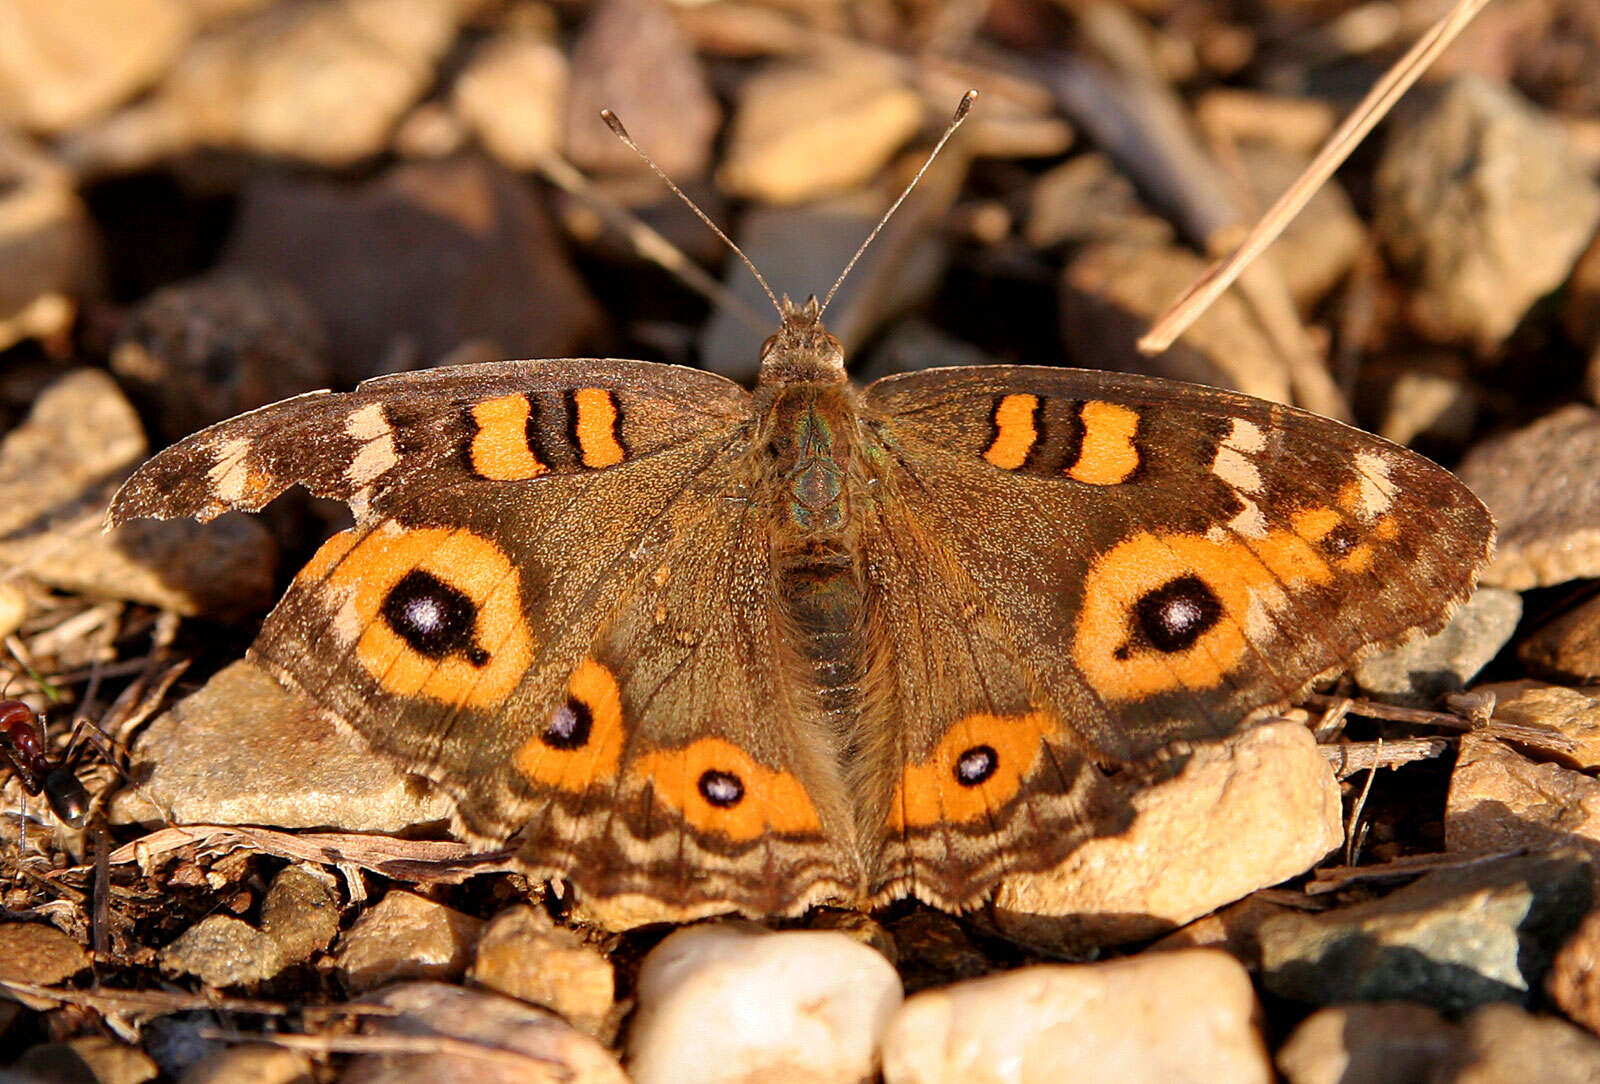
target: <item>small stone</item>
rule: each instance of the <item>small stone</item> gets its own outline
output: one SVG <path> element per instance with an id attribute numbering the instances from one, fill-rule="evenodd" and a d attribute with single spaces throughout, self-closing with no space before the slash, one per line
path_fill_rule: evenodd
<path id="1" fill-rule="evenodd" d="M 0 128 L 0 350 L 30 337 L 53 345 L 69 335 L 79 300 L 98 286 L 100 257 L 90 214 L 75 190 L 73 177 L 61 165 L 14 134 Z"/>
<path id="2" fill-rule="evenodd" d="M 1354 666 L 1354 678 L 1364 691 L 1383 699 L 1418 707 L 1431 706 L 1448 693 L 1463 691 L 1472 678 L 1498 654 L 1514 633 L 1522 613 L 1521 596 L 1514 591 L 1484 588 L 1478 590 L 1437 634 L 1415 640 L 1399 648 L 1364 658 Z"/>
<path id="3" fill-rule="evenodd" d="M 1155 359 L 1139 355 L 1135 343 L 1155 318 L 1205 270 L 1205 262 L 1190 251 L 1173 245 L 1151 246 L 1119 241 L 1087 244 L 1069 257 L 1061 278 L 1062 340 L 1075 366 L 1137 372 L 1228 388 L 1277 402 L 1291 402 L 1288 369 L 1242 300 L 1225 294 L 1167 351 Z"/>
<path id="4" fill-rule="evenodd" d="M 996 921 L 1018 938 L 1035 943 L 1098 944 L 1141 939 L 1161 934 L 1253 892 L 1304 872 L 1344 842 L 1339 786 L 1308 730 L 1296 722 L 1278 722 L 1252 727 L 1221 742 L 1197 746 L 1175 778 L 1132 790 L 1133 820 L 1122 834 L 1086 841 L 1052 871 L 1008 878 L 995 899 Z"/>
<path id="5" fill-rule="evenodd" d="M 29 607 L 27 595 L 13 581 L 0 582 L 0 641 L 17 632 L 28 615 Z"/>
<path id="6" fill-rule="evenodd" d="M 994 969 L 994 965 L 973 941 L 962 924 L 952 916 L 936 910 L 918 908 L 891 923 L 894 949 L 892 959 L 898 962 L 902 979 L 908 992 L 981 976 Z"/>
<path id="7" fill-rule="evenodd" d="M 415 979 L 457 979 L 464 974 L 471 959 L 471 954 L 484 922 L 406 891 L 390 890 L 379 903 L 364 912 L 344 938 L 337 960 L 338 967 L 352 991 L 367 991 L 392 981 Z"/>
<path id="8" fill-rule="evenodd" d="M 1600 911 L 1592 911 L 1557 953 L 1546 978 L 1545 989 L 1552 1002 L 1572 1019 L 1593 1032 L 1600 1032 Z"/>
<path id="9" fill-rule="evenodd" d="M 847 358 L 855 356 L 877 330 L 927 300 L 939 284 L 950 246 L 934 225 L 943 221 L 970 167 L 970 161 L 951 149 L 933 162 L 921 183 L 864 254 L 835 297 L 827 316 L 828 330 L 843 343 Z M 888 207 L 877 193 L 862 192 L 792 208 L 755 207 L 742 219 L 737 240 L 756 266 L 771 268 L 772 289 L 795 298 L 824 293 Z M 761 339 L 730 306 L 720 306 L 705 326 L 697 342 L 704 367 L 737 380 L 753 379 L 758 368 Z M 758 310 L 769 304 L 741 263 L 729 259 L 727 286 Z"/>
<path id="10" fill-rule="evenodd" d="M 7 0 L 0 32 L 6 47 L 0 51 L 0 122 L 47 134 L 61 134 L 111 109 L 156 79 L 185 44 L 194 26 L 183 0 L 83 0 L 64 4 L 51 0 Z"/>
<path id="11" fill-rule="evenodd" d="M 1600 681 L 1600 594 L 1589 598 L 1549 621 L 1522 642 L 1518 650 L 1519 657 L 1528 664 L 1552 675 L 1574 681 Z"/>
<path id="12" fill-rule="evenodd" d="M 638 144 L 668 174 L 681 183 L 703 175 L 711 159 L 712 143 L 721 122 L 721 112 L 691 41 L 682 33 L 665 5 L 647 0 L 602 0 L 585 22 L 571 50 L 571 79 L 566 122 L 567 152 L 576 166 L 599 172 L 645 172 L 649 168 L 609 130 L 599 118 L 600 109 L 613 109 Z"/>
<path id="13" fill-rule="evenodd" d="M 1478 419 L 1481 393 L 1467 377 L 1453 354 L 1431 353 L 1422 355 L 1407 354 L 1389 359 L 1382 372 L 1371 374 L 1382 386 L 1385 400 L 1382 419 L 1375 431 L 1384 438 L 1404 446 L 1412 446 L 1420 441 L 1458 451 L 1470 440 Z"/>
<path id="14" fill-rule="evenodd" d="M 1473 343 L 1483 355 L 1497 349 L 1536 301 L 1564 282 L 1600 221 L 1600 189 L 1574 151 L 1560 126 L 1507 88 L 1473 76 L 1456 77 L 1425 114 L 1397 119 L 1376 175 L 1375 230 L 1396 262 L 1416 275 L 1417 287 L 1411 303 L 1411 322 L 1434 341 Z"/>
<path id="15" fill-rule="evenodd" d="M 818 931 L 829 931 L 841 933 L 877 951 L 893 964 L 897 962 L 899 957 L 896 935 L 869 914 L 852 909 L 842 909 L 827 907 L 817 907 L 806 915 L 807 928 Z"/>
<path id="16" fill-rule="evenodd" d="M 47 986 L 64 981 L 91 965 L 91 957 L 77 941 L 54 927 L 40 923 L 0 922 L 0 979 Z"/>
<path id="17" fill-rule="evenodd" d="M 260 922 L 261 930 L 277 944 L 287 965 L 302 964 L 327 948 L 339 930 L 340 913 L 338 896 L 329 876 L 318 868 L 290 866 L 282 870 L 273 878 L 261 907 Z"/>
<path id="18" fill-rule="evenodd" d="M 851 1084 L 874 1075 L 880 1040 L 903 996 L 896 970 L 877 952 L 840 933 L 803 931 L 772 933 L 747 923 L 725 922 L 682 929 L 666 937 L 644 960 L 637 979 L 637 1009 L 629 1031 L 627 1067 L 634 1084 L 711 1084 L 756 1080 L 800 1080 Z"/>
<path id="19" fill-rule="evenodd" d="M 190 1066 L 179 1079 L 179 1084 L 310 1084 L 313 1080 L 311 1059 L 305 1053 L 264 1044 L 246 1044 L 230 1047 L 207 1056 Z"/>
<path id="20" fill-rule="evenodd" d="M 1593 862 L 1579 852 L 1570 850 L 1505 858 L 1456 869 L 1436 871 L 1384 897 L 1319 914 L 1286 913 L 1268 920 L 1260 929 L 1265 987 L 1280 997 L 1313 1004 L 1397 1000 L 1414 1001 L 1450 1013 L 1493 1001 L 1525 1002 L 1536 991 L 1555 952 L 1589 909 L 1595 892 Z"/>
<path id="21" fill-rule="evenodd" d="M 1288 1084 L 1408 1084 L 1436 1078 L 1429 1075 L 1447 1056 L 1456 1040 L 1456 1029 L 1431 1008 L 1406 1002 L 1334 1006 L 1318 1011 L 1301 1022 L 1277 1053 L 1276 1064 Z"/>
<path id="22" fill-rule="evenodd" d="M 1265 254 L 1276 266 L 1291 297 L 1302 312 L 1310 312 L 1348 273 L 1365 245 L 1365 231 L 1338 179 L 1329 179 L 1293 219 Z M 1301 175 L 1312 154 L 1252 139 L 1238 144 L 1238 170 L 1248 183 L 1258 207 L 1269 207 Z"/>
<path id="23" fill-rule="evenodd" d="M 492 357 L 530 358 L 571 356 L 597 333 L 602 316 L 570 261 L 541 202 L 520 179 L 478 156 L 404 163 L 355 191 L 307 181 L 267 179 L 246 187 L 224 262 L 269 281 L 289 282 L 312 304 L 326 333 L 336 382 L 349 385 L 378 373 L 437 364 L 468 343 L 478 344 Z"/>
<path id="24" fill-rule="evenodd" d="M 48 1043 L 33 1047 L 12 1063 L 0 1078 L 8 1084 L 15 1080 L 17 1084 L 144 1084 L 161 1076 L 159 1068 L 149 1056 L 139 1049 L 103 1036 L 84 1036 L 63 1042 Z"/>
<path id="25" fill-rule="evenodd" d="M 478 985 L 549 1008 L 586 1033 L 600 1036 L 610 1017 L 615 995 L 615 978 L 610 961 L 568 929 L 556 927 L 545 913 L 523 904 L 502 911 L 492 919 L 479 940 L 469 977 Z"/>
<path id="26" fill-rule="evenodd" d="M 1569 751 L 1541 748 L 1540 753 L 1573 768 L 1585 770 L 1600 769 L 1600 687 L 1574 688 L 1528 680 L 1479 685 L 1473 691 L 1493 694 L 1496 700 L 1493 718 L 1500 722 L 1547 728 L 1571 739 L 1575 747 Z"/>
<path id="27" fill-rule="evenodd" d="M 438 791 L 418 787 L 415 780 L 376 756 L 358 736 L 333 722 L 304 696 L 286 689 L 255 663 L 245 659 L 223 669 L 202 688 L 160 716 L 141 733 L 134 750 L 136 777 L 144 780 L 140 787 L 122 789 L 113 799 L 109 813 L 112 822 L 268 824 L 283 828 L 334 827 L 352 831 L 394 832 L 416 825 L 447 822 L 452 806 Z"/>
<path id="28" fill-rule="evenodd" d="M 1175 234 L 1170 224 L 1144 207 L 1133 184 L 1103 152 L 1088 152 L 1074 156 L 1039 176 L 1031 191 L 1024 237 L 1032 247 L 1042 249 L 1065 244 L 1120 241 L 1149 246 L 1171 245 Z"/>
<path id="29" fill-rule="evenodd" d="M 1488 1005 L 1467 1016 L 1460 1026 L 1460 1039 L 1433 1079 L 1458 1084 L 1520 1084 L 1534 1080 L 1541 1084 L 1591 1084 L 1600 1078 L 1600 1041 L 1557 1017 L 1529 1015 L 1515 1005 Z"/>
<path id="30" fill-rule="evenodd" d="M 301 160 L 329 168 L 347 167 L 382 152 L 396 124 L 436 78 L 436 65 L 453 42 L 469 5 L 457 0 L 328 0 L 317 3 L 274 4 L 259 12 L 223 24 L 188 48 L 149 97 L 96 126 L 74 135 L 64 151 L 79 169 L 91 172 L 136 170 L 198 146 L 234 149 L 255 155 Z"/>
<path id="31" fill-rule="evenodd" d="M 251 276 L 223 272 L 162 289 L 140 303 L 129 314 L 110 356 L 112 367 L 159 422 L 162 438 L 173 442 L 218 421 L 303 392 L 327 386 L 330 376 L 325 335 L 313 310 L 297 291 L 285 284 L 260 282 Z"/>
<path id="32" fill-rule="evenodd" d="M 240 920 L 226 915 L 212 914 L 192 926 L 159 953 L 159 961 L 163 969 L 171 973 L 197 975 L 207 986 L 220 987 L 248 985 L 269 979 L 283 969 L 284 959 L 276 943 L 260 931 Z"/>
<path id="33" fill-rule="evenodd" d="M 234 616 L 267 608 L 274 590 L 275 550 L 265 527 L 242 515 L 225 516 L 206 526 L 187 521 L 139 521 L 103 533 L 104 510 L 116 488 L 147 451 L 138 417 L 108 374 L 84 368 L 60 377 L 38 396 L 28 417 L 0 441 L 0 564 L 22 566 L 41 581 L 64 590 L 142 602 L 187 615 Z"/>
<path id="34" fill-rule="evenodd" d="M 452 1047 L 477 1047 L 475 1051 L 370 1054 L 357 1057 L 339 1079 L 341 1084 L 590 1084 L 630 1084 L 613 1055 L 596 1040 L 572 1027 L 554 1013 L 501 995 L 431 982 L 412 982 L 389 987 L 365 1000 L 395 1012 L 394 1016 L 364 1016 L 363 1034 L 416 1040 L 420 1044 L 448 1042 Z"/>
<path id="35" fill-rule="evenodd" d="M 1083 965 L 1039 965 L 920 993 L 909 998 L 891 1022 L 883 1047 L 884 1084 L 1022 1084 L 1050 1080 L 1269 1082 L 1273 1077 L 1264 1044 L 1252 1021 L 1258 1009 L 1247 971 L 1225 953 L 1192 948 Z"/>
<path id="36" fill-rule="evenodd" d="M 1600 473 L 1594 466 L 1600 459 L 1600 410 L 1574 402 L 1523 428 L 1480 443 L 1464 459 L 1455 473 L 1483 500 L 1495 517 L 1498 529 L 1496 558 L 1480 579 L 1483 583 L 1515 590 L 1556 585 L 1575 579 L 1600 577 Z"/>
<path id="37" fill-rule="evenodd" d="M 1556 764 L 1532 762 L 1498 740 L 1468 733 L 1461 740 L 1457 761 L 1452 773 L 1444 820 L 1446 849 L 1453 852 L 1472 853 L 1569 844 L 1586 847 L 1600 859 L 1600 782 L 1585 774 Z"/>
<path id="38" fill-rule="evenodd" d="M 484 147 L 506 166 L 519 170 L 533 170 L 561 149 L 567 115 L 567 95 L 570 72 L 567 58 L 560 48 L 540 35 L 513 33 L 491 39 L 478 48 L 455 83 L 452 93 L 453 108 L 467 126 L 476 132 Z M 517 103 L 516 108 L 507 108 L 508 101 Z"/>
<path id="39" fill-rule="evenodd" d="M 867 55 L 847 55 L 767 68 L 742 84 L 727 148 L 716 178 L 726 192 L 771 204 L 791 205 L 855 189 L 873 179 L 889 161 L 897 149 L 920 130 L 924 111 L 919 95 L 906 85 L 898 61 Z"/>
<path id="40" fill-rule="evenodd" d="M 1259 971 L 1261 964 L 1259 932 L 1261 926 L 1267 919 L 1291 909 L 1271 901 L 1258 892 L 1179 928 L 1151 945 L 1150 950 L 1164 951 L 1182 948 L 1212 948 L 1227 952 L 1253 972 Z"/>

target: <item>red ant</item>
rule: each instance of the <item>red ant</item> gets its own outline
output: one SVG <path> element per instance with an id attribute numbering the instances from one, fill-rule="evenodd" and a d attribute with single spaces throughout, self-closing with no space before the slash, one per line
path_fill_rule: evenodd
<path id="1" fill-rule="evenodd" d="M 0 703 L 0 763 L 8 763 L 28 794 L 37 795 L 42 792 L 55 815 L 64 823 L 74 828 L 82 828 L 87 820 L 90 802 L 88 793 L 72 769 L 54 761 L 48 749 L 36 714 L 26 703 L 15 699 L 2 699 Z"/>

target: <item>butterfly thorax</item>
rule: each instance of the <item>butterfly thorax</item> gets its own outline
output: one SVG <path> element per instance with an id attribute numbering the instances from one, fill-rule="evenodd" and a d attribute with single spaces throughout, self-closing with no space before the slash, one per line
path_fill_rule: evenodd
<path id="1" fill-rule="evenodd" d="M 864 485 L 857 394 L 844 375 L 842 346 L 819 323 L 814 299 L 798 309 L 786 304 L 783 325 L 763 349 L 761 379 L 756 395 L 760 418 L 754 449 L 769 487 L 766 496 L 778 592 L 800 649 L 814 673 L 821 704 L 828 713 L 846 716 L 854 712 L 864 655 L 862 590 L 852 504 Z"/>

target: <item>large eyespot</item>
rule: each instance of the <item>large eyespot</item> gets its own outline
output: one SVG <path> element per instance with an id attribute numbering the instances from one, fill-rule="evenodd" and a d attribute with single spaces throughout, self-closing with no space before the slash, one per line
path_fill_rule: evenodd
<path id="1" fill-rule="evenodd" d="M 1148 643 L 1161 652 L 1172 653 L 1187 650 L 1205 633 L 1217 624 L 1225 610 L 1215 592 L 1197 575 L 1183 575 L 1140 597 L 1134 607 L 1134 615 L 1140 632 Z"/>
<path id="2" fill-rule="evenodd" d="M 430 572 L 414 569 L 400 578 L 384 597 L 380 611 L 385 622 L 414 652 L 432 659 L 441 659 L 454 655 L 464 656 L 473 666 L 482 667 L 490 656 L 474 639 L 478 607 L 469 596 Z"/>

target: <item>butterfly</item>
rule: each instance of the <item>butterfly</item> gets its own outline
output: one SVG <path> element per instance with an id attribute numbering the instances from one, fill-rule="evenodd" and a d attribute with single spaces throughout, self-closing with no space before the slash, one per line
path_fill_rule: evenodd
<path id="1" fill-rule="evenodd" d="M 792 915 L 822 901 L 869 905 L 909 895 L 952 911 L 981 905 L 1008 876 L 1049 870 L 1086 839 L 1122 829 L 1132 812 L 1116 774 L 1184 743 L 1226 737 L 1257 709 L 1287 702 L 1360 655 L 1442 627 L 1491 555 L 1493 524 L 1483 504 L 1445 469 L 1392 443 L 1307 412 L 1217 389 L 1125 374 L 1017 365 L 929 369 L 853 386 L 819 303 L 784 300 L 753 391 L 700 369 L 618 359 L 510 361 L 380 376 L 347 393 L 302 395 L 211 426 L 145 462 L 111 502 L 109 521 L 258 510 L 293 484 L 351 505 L 355 525 L 325 542 L 271 613 L 250 650 L 255 661 L 398 766 L 431 779 L 456 800 L 459 831 L 479 841 L 514 841 L 528 869 L 613 912 L 685 919 L 720 911 Z"/>

